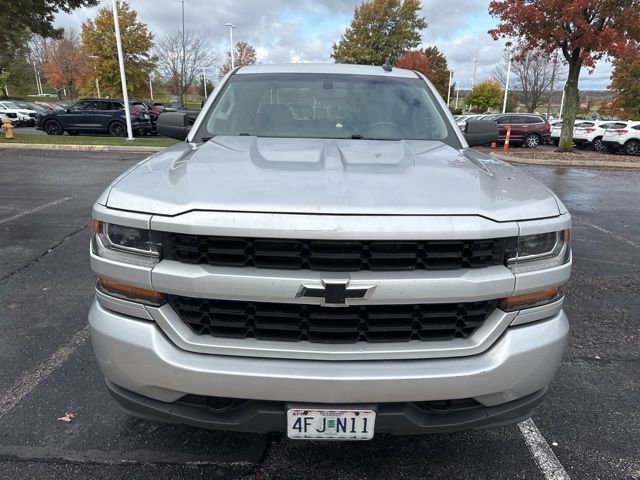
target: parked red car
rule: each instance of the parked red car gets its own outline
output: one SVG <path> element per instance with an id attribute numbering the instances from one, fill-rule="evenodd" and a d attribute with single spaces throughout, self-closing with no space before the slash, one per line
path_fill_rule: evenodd
<path id="1" fill-rule="evenodd" d="M 540 144 L 549 142 L 551 130 L 551 126 L 546 119 L 539 115 L 535 114 L 512 114 L 496 114 L 482 119 L 494 121 L 498 124 L 499 132 L 499 142 L 504 143 L 508 126 L 511 125 L 510 144 L 524 146 L 528 148 L 537 148 Z"/>

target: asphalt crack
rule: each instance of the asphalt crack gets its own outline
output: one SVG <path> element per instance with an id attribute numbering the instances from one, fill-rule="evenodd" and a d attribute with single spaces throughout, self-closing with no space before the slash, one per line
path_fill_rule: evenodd
<path id="1" fill-rule="evenodd" d="M 86 224 L 77 229 L 72 232 L 66 236 L 60 241 L 55 244 L 44 252 L 39 255 L 28 263 L 17 268 L 6 275 L 0 278 L 0 282 L 8 279 L 20 272 L 34 265 L 46 256 L 53 252 L 57 248 L 65 243 L 74 236 L 79 233 L 86 229 L 90 225 Z"/>

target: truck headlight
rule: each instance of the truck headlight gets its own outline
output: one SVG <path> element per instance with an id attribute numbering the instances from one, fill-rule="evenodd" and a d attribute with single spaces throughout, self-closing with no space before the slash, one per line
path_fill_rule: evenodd
<path id="1" fill-rule="evenodd" d="M 507 263 L 508 267 L 515 273 L 520 273 L 556 267 L 568 263 L 570 259 L 570 229 L 565 229 L 560 231 L 521 236 L 518 239 L 516 250 L 509 255 Z"/>
<path id="2" fill-rule="evenodd" d="M 145 229 L 131 227 L 94 220 L 93 227 L 92 250 L 97 256 L 120 262 L 151 267 L 159 262 L 161 253 L 161 243 L 158 233 Z"/>

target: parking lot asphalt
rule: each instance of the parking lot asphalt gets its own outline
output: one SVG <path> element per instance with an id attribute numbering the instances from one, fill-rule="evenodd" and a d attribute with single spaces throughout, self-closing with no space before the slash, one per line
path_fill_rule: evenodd
<path id="1" fill-rule="evenodd" d="M 565 307 L 572 324 L 571 337 L 564 360 L 543 404 L 533 414 L 535 424 L 560 463 L 562 470 L 548 469 L 531 451 L 519 427 L 413 437 L 376 436 L 373 441 L 358 443 L 292 442 L 279 434 L 257 435 L 222 432 L 148 422 L 127 417 L 118 411 L 105 389 L 88 341 L 86 317 L 94 291 L 88 256 L 90 207 L 103 188 L 117 175 L 140 159 L 142 155 L 63 152 L 0 151 L 0 325 L 4 326 L 0 341 L 0 479 L 131 479 L 539 479 L 640 479 L 640 328 L 640 172 L 568 169 L 524 168 L 556 191 L 573 214 L 574 274 L 566 289 Z M 59 420 L 69 413 L 74 415 L 70 422 Z"/>

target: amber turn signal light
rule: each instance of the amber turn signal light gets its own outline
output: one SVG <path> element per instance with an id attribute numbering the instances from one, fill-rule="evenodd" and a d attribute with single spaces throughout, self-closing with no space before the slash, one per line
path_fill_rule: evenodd
<path id="1" fill-rule="evenodd" d="M 163 294 L 153 290 L 136 287 L 128 285 L 112 280 L 100 277 L 98 281 L 98 285 L 103 292 L 117 297 L 133 301 L 136 301 L 153 305 L 160 305 L 165 302 L 165 298 Z"/>
<path id="2" fill-rule="evenodd" d="M 562 297 L 562 291 L 560 287 L 551 288 L 535 292 L 512 296 L 501 299 L 498 306 L 503 311 L 508 312 L 531 308 L 547 304 L 556 301 Z"/>

